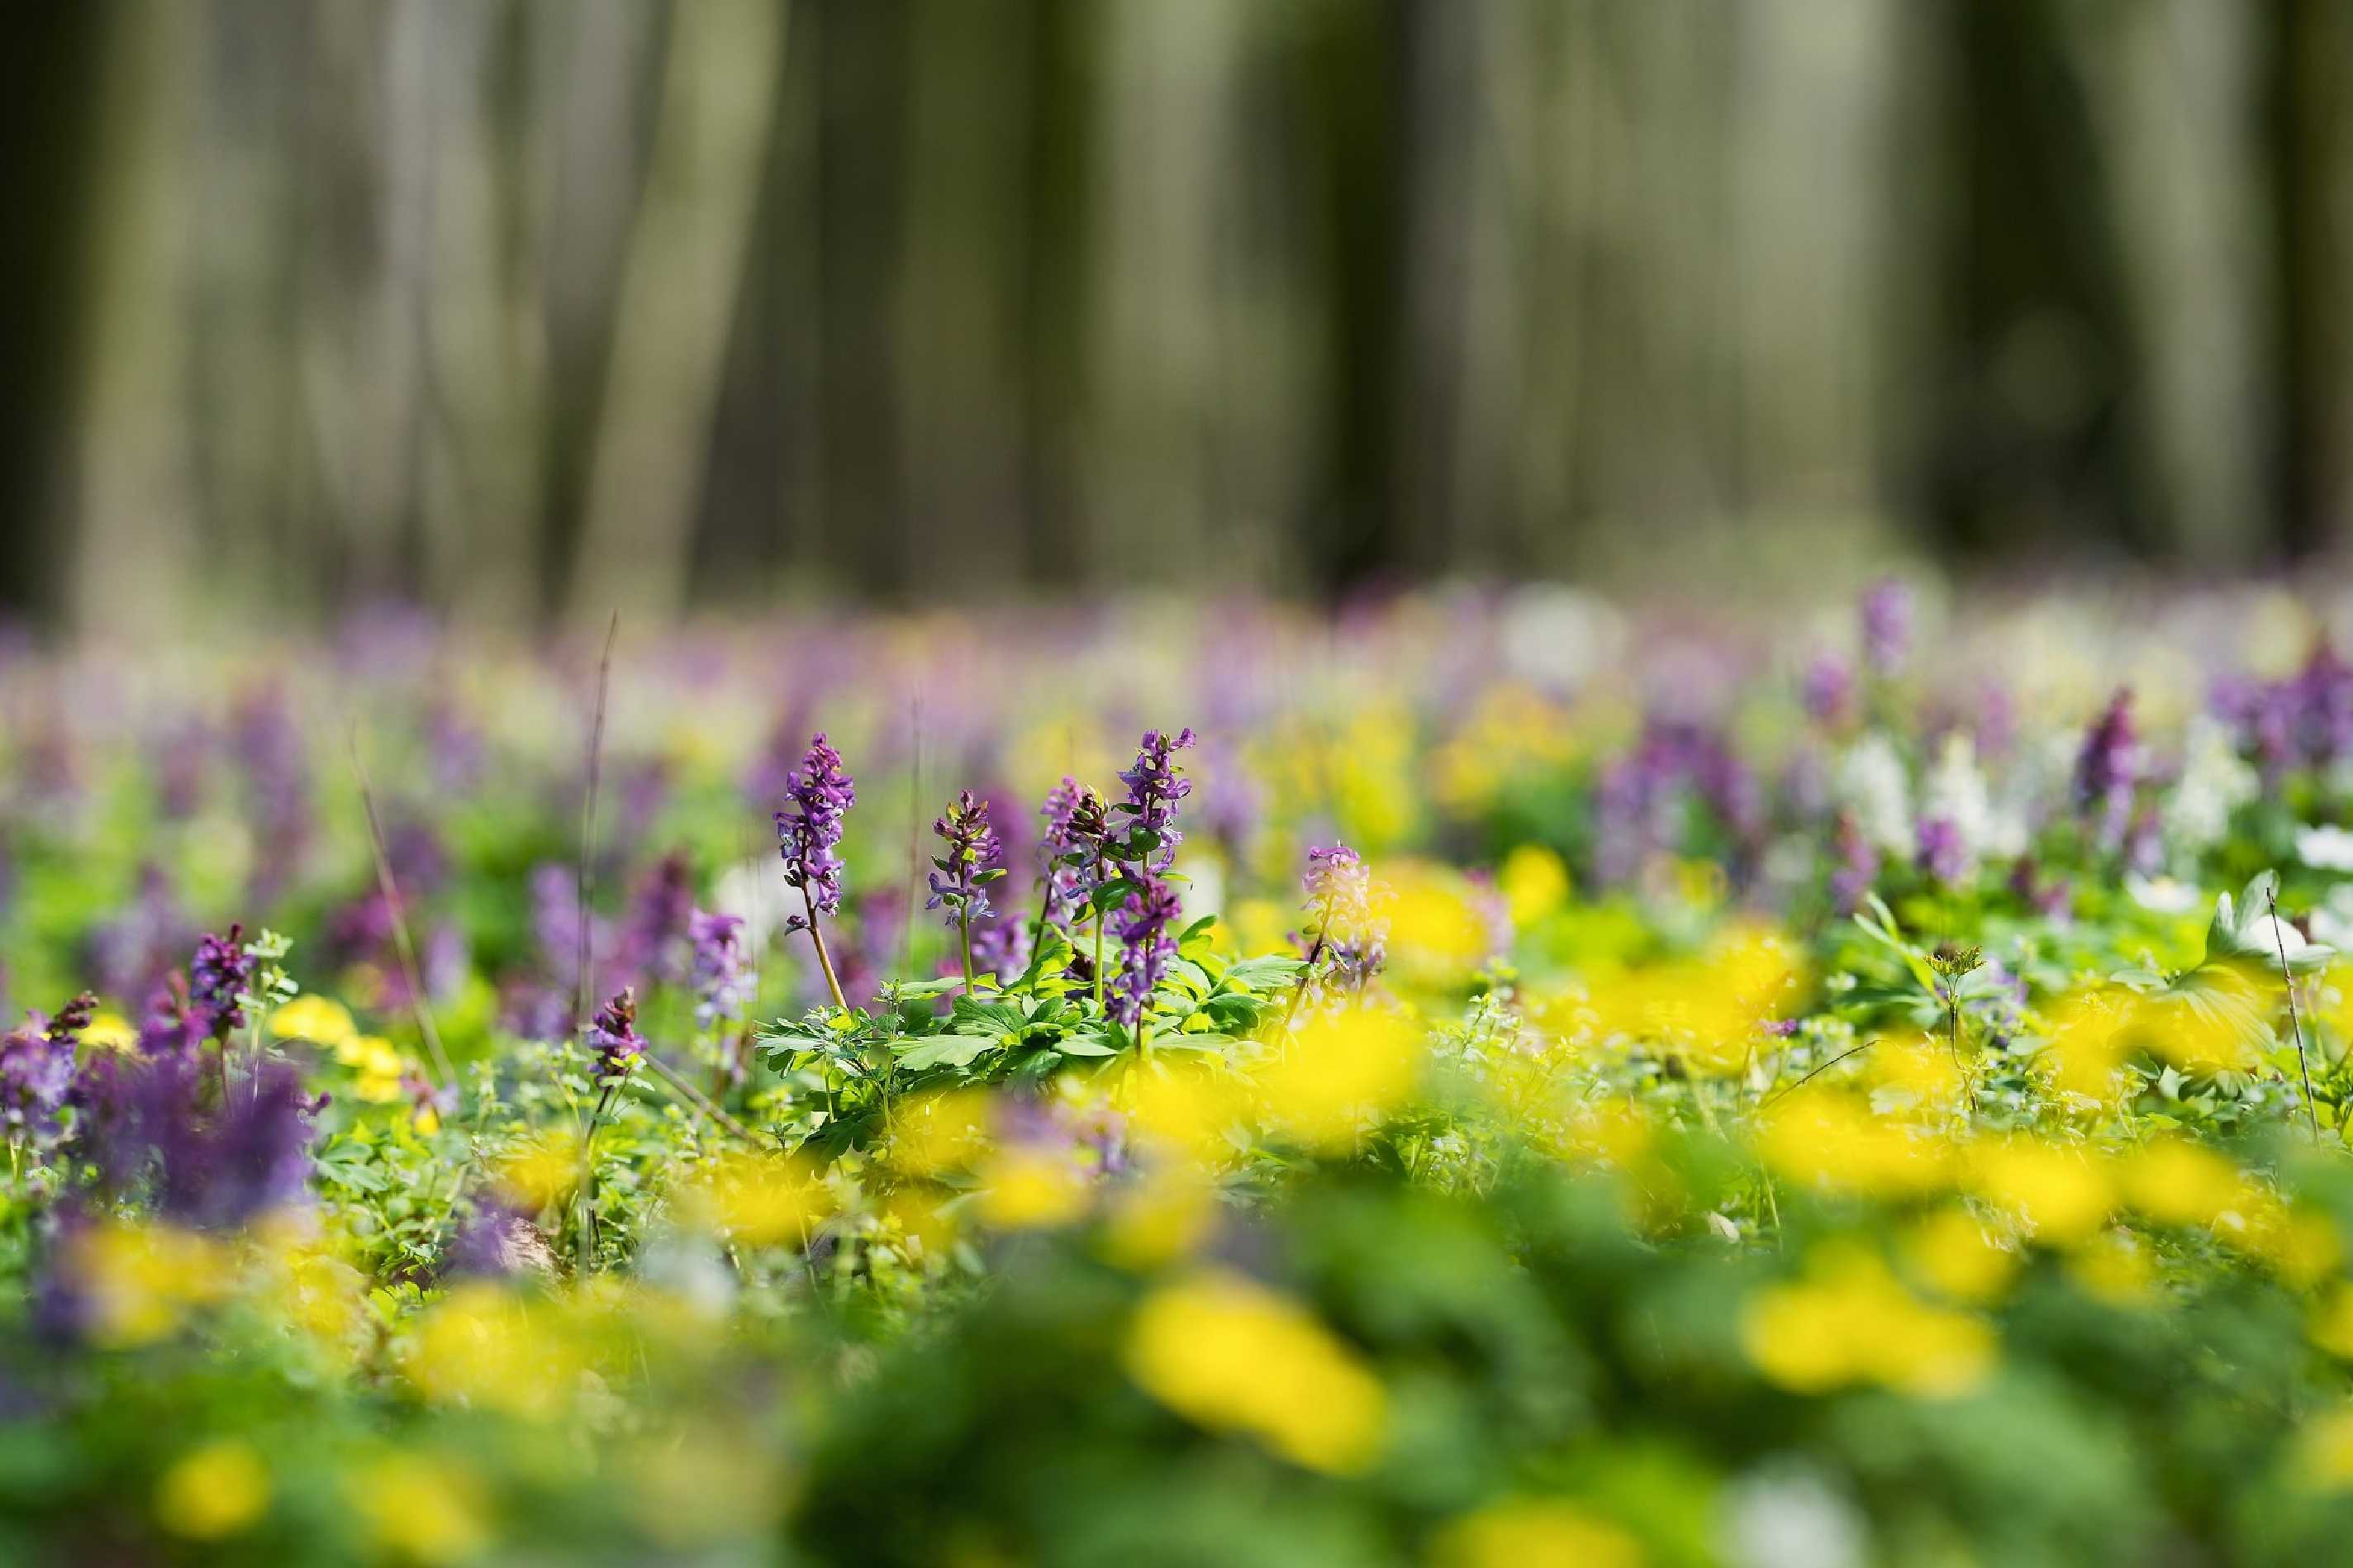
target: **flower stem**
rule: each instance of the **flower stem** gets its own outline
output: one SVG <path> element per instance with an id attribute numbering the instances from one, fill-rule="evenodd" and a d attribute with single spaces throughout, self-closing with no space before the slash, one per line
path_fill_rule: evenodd
<path id="1" fill-rule="evenodd" d="M 821 934 L 812 900 L 804 887 L 805 907 L 807 910 L 807 926 L 822 972 L 836 1007 L 847 1012 L 847 1004 L 835 969 Z"/>
<path id="2" fill-rule="evenodd" d="M 2295 1041 L 2311 1136 L 2316 1143 L 2321 1141 L 2305 1038 L 2294 989 L 2294 976 L 2289 965 L 2284 946 L 2284 930 L 2278 915 L 2275 885 L 2266 891 L 2294 1037 Z"/>

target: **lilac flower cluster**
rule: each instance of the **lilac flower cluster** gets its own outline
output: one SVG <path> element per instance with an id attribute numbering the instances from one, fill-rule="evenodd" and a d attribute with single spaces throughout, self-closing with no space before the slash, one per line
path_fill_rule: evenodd
<path id="1" fill-rule="evenodd" d="M 1100 882 L 1108 831 L 1108 809 L 1100 794 L 1067 776 L 1049 793 L 1039 813 L 1046 822 L 1039 845 L 1044 923 L 1067 931 Z"/>
<path id="2" fill-rule="evenodd" d="M 1145 732 L 1134 765 L 1118 775 L 1128 787 L 1127 798 L 1111 808 L 1124 816 L 1125 835 L 1132 840 L 1148 835 L 1152 844 L 1135 858 L 1145 869 L 1157 875 L 1172 868 L 1182 837 L 1174 825 L 1178 804 L 1191 793 L 1192 786 L 1173 759 L 1174 751 L 1193 747 L 1197 737 L 1188 726 L 1171 738 L 1157 730 Z"/>
<path id="3" fill-rule="evenodd" d="M 252 961 L 242 944 L 242 924 L 232 923 L 226 937 L 207 932 L 199 942 L 188 973 L 189 994 L 187 1014 L 201 1031 L 217 1039 L 248 1022 L 244 1001 L 253 976 Z"/>
<path id="4" fill-rule="evenodd" d="M 645 1043 L 636 1029 L 637 1012 L 634 990 L 626 987 L 613 995 L 599 1010 L 583 1033 L 583 1043 L 596 1058 L 595 1079 L 607 1093 L 626 1079 L 643 1052 Z"/>
<path id="5" fill-rule="evenodd" d="M 740 1020 L 749 1001 L 750 978 L 745 970 L 741 916 L 694 910 L 688 923 L 691 950 L 690 979 L 696 996 L 695 1018 L 699 1026 L 708 1029 L 719 1022 Z"/>
<path id="6" fill-rule="evenodd" d="M 1180 900 L 1173 885 L 1146 872 L 1140 893 L 1131 896 L 1113 919 L 1112 929 L 1122 943 L 1120 972 L 1107 1000 L 1110 1011 L 1121 1023 L 1132 1026 L 1137 1022 L 1178 950 L 1171 930 L 1182 912 Z"/>
<path id="7" fill-rule="evenodd" d="M 0 1123 L 14 1131 L 45 1136 L 56 1131 L 58 1112 L 66 1102 L 74 1077 L 76 1054 L 81 1032 L 88 1027 L 95 1009 L 96 997 L 85 991 L 68 1003 L 53 1019 L 29 1011 L 23 1025 L 0 1038 Z"/>
<path id="8" fill-rule="evenodd" d="M 855 803 L 855 787 L 838 753 L 822 732 L 814 736 L 802 763 L 786 783 L 791 803 L 774 816 L 787 885 L 802 890 L 808 906 L 808 913 L 787 915 L 787 931 L 807 929 L 813 914 L 837 914 L 842 894 L 842 863 L 837 852 L 842 835 L 846 813 Z"/>
<path id="9" fill-rule="evenodd" d="M 2237 728 L 2268 778 L 2276 781 L 2281 773 L 2296 765 L 2325 766 L 2353 755 L 2353 668 L 2325 641 L 2316 646 L 2303 668 L 2279 680 L 2264 682 L 2235 678 L 2217 685 L 2212 703 L 2219 715 Z"/>
<path id="10" fill-rule="evenodd" d="M 1002 845 L 989 819 L 989 805 L 965 790 L 934 822 L 933 831 L 945 845 L 944 852 L 934 859 L 926 909 L 946 909 L 946 923 L 952 927 L 982 920 L 992 911 L 986 886 L 1004 874 Z"/>
<path id="11" fill-rule="evenodd" d="M 1303 886 L 1318 925 L 1308 952 L 1309 964 L 1324 968 L 1336 984 L 1361 984 L 1385 968 L 1387 928 L 1375 912 L 1369 868 L 1356 850 L 1337 842 L 1329 847 L 1309 847 Z"/>
<path id="12" fill-rule="evenodd" d="M 674 983 L 682 977 L 692 959 L 690 944 L 690 925 L 695 915 L 691 868 L 685 856 L 675 852 L 662 857 L 635 893 L 622 935 L 624 971 L 641 976 L 649 983 Z"/>
<path id="13" fill-rule="evenodd" d="M 2142 773 L 2142 755 L 2131 713 L 2132 691 L 2121 687 L 2088 731 L 2076 762 L 2073 791 L 2078 809 L 2084 814 L 2095 841 L 2103 850 L 2112 852 L 2121 846 L 2132 818 L 2137 789 Z"/>
<path id="14" fill-rule="evenodd" d="M 1841 915 L 1856 912 L 1878 879 L 1882 868 L 1879 852 L 1852 813 L 1840 813 L 1833 830 L 1833 862 L 1828 889 L 1833 908 Z"/>
<path id="15" fill-rule="evenodd" d="M 1864 663 L 1873 675 L 1884 679 L 1897 675 L 1910 651 L 1913 636 L 1915 601 L 1911 589 L 1900 579 L 1889 577 L 1873 584 L 1863 595 L 1859 605 Z"/>
<path id="16" fill-rule="evenodd" d="M 1736 757 L 1723 736 L 1711 728 L 1689 721 L 1655 719 L 1648 722 L 1635 749 L 1603 770 L 1598 789 L 1595 865 L 1598 879 L 1612 885 L 1630 881 L 1652 852 L 1683 840 L 1686 807 L 1694 802 L 1710 809 L 1745 847 L 1758 836 L 1765 821 L 1762 793 L 1755 774 Z"/>

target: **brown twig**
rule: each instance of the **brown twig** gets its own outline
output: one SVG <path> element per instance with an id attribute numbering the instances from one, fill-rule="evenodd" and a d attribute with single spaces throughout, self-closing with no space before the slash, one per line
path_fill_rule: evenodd
<path id="1" fill-rule="evenodd" d="M 455 1086 L 456 1075 L 439 1036 L 397 887 L 370 778 L 363 758 L 355 726 L 347 736 L 350 756 L 357 778 L 369 829 L 378 882 L 390 915 L 396 951 L 409 989 L 412 1015 L 433 1062 L 439 1081 L 434 1087 Z"/>

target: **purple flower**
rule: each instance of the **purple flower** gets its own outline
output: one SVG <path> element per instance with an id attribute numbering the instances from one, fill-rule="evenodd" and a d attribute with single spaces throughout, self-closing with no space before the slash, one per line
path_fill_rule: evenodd
<path id="1" fill-rule="evenodd" d="M 722 1020 L 740 1020 L 748 1002 L 749 980 L 745 973 L 741 916 L 695 910 L 690 919 L 691 979 L 697 999 L 695 1016 L 698 1026 L 707 1029 Z"/>
<path id="2" fill-rule="evenodd" d="M 1192 786 L 1172 758 L 1175 751 L 1192 747 L 1197 737 L 1187 727 L 1172 739 L 1155 730 L 1145 733 L 1134 766 L 1118 775 L 1128 787 L 1128 797 L 1112 807 L 1125 818 L 1124 828 L 1131 844 L 1142 837 L 1149 846 L 1114 858 L 1142 865 L 1144 869 L 1155 875 L 1170 869 L 1182 837 L 1174 826 L 1178 803 L 1190 794 Z"/>
<path id="3" fill-rule="evenodd" d="M 1834 724 L 1845 715 L 1852 689 L 1852 674 L 1845 663 L 1826 652 L 1817 657 L 1807 668 L 1801 684 L 1801 700 L 1807 714 L 1819 723 Z"/>
<path id="4" fill-rule="evenodd" d="M 84 992 L 67 1004 L 53 1019 L 30 1011 L 22 1026 L 0 1038 L 0 1125 L 44 1136 L 55 1131 L 58 1110 L 66 1102 L 75 1077 L 75 1056 L 81 1030 L 88 1026 L 97 1003 L 93 994 Z"/>
<path id="5" fill-rule="evenodd" d="M 583 1043 L 596 1058 L 595 1079 L 608 1091 L 627 1078 L 643 1051 L 645 1043 L 636 1029 L 636 1006 L 633 989 L 625 987 L 608 1000 L 584 1031 Z"/>
<path id="6" fill-rule="evenodd" d="M 1910 588 L 1898 578 L 1887 577 L 1873 584 L 1861 598 L 1860 612 L 1864 663 L 1873 675 L 1885 679 L 1896 675 L 1911 649 L 1915 602 Z"/>
<path id="7" fill-rule="evenodd" d="M 1025 921 L 1001 917 L 974 931 L 971 942 L 976 972 L 992 974 L 1003 981 L 1020 974 L 1029 963 L 1031 946 L 1029 930 Z"/>
<path id="8" fill-rule="evenodd" d="M 1181 902 L 1174 887 L 1155 876 L 1145 875 L 1141 893 L 1132 896 L 1121 909 L 1111 929 L 1122 943 L 1121 968 L 1108 1000 L 1110 1012 L 1124 1024 L 1133 1026 L 1137 1021 L 1178 949 L 1170 929 L 1181 914 Z"/>
<path id="9" fill-rule="evenodd" d="M 1957 887 L 1968 880 L 1971 863 L 1968 847 L 1956 824 L 1945 817 L 1921 819 L 1917 828 L 1917 864 L 1936 882 L 1946 887 Z"/>
<path id="10" fill-rule="evenodd" d="M 1881 868 L 1879 853 L 1851 814 L 1841 813 L 1836 820 L 1833 852 L 1836 859 L 1830 879 L 1830 894 L 1834 908 L 1842 915 L 1855 912 L 1878 879 Z"/>
<path id="11" fill-rule="evenodd" d="M 210 932 L 200 939 L 189 969 L 188 1015 L 203 1032 L 219 1039 L 246 1024 L 245 992 L 252 978 L 252 961 L 241 943 L 241 923 L 232 923 L 226 938 Z"/>
<path id="12" fill-rule="evenodd" d="M 989 805 L 964 790 L 934 824 L 934 831 L 945 846 L 944 852 L 934 859 L 934 870 L 928 878 L 931 893 L 926 909 L 947 909 L 946 923 L 952 927 L 985 918 L 991 910 L 986 885 L 1004 874 L 1002 846 L 989 820 Z"/>
<path id="13" fill-rule="evenodd" d="M 1331 978 L 1339 984 L 1366 980 L 1385 967 L 1387 927 L 1374 913 L 1370 872 L 1359 853 L 1341 843 L 1326 847 L 1309 847 L 1303 884 L 1317 927 L 1308 952 L 1309 963 L 1328 966 Z"/>
<path id="14" fill-rule="evenodd" d="M 129 1059 L 101 1052 L 76 1085 L 75 1099 L 87 1118 L 76 1126 L 77 1151 L 95 1166 L 102 1184 L 119 1193 L 153 1176 L 156 1206 L 174 1220 L 206 1226 L 232 1227 L 307 1196 L 314 1116 L 325 1100 L 305 1094 L 294 1068 L 281 1061 L 267 1061 L 255 1077 L 231 1083 L 222 1101 L 209 1111 L 202 1108 L 203 1070 L 191 1054 Z"/>
<path id="15" fill-rule="evenodd" d="M 691 868 L 684 855 L 673 852 L 659 861 L 635 893 L 623 935 L 622 969 L 644 976 L 649 984 L 673 983 L 682 977 L 692 960 L 688 931 L 695 913 Z"/>
<path id="16" fill-rule="evenodd" d="M 855 803 L 855 785 L 823 732 L 814 735 L 802 765 L 787 781 L 788 806 L 774 815 L 787 885 L 803 890 L 811 914 L 837 914 L 842 893 L 842 864 L 836 851 L 842 836 L 845 814 Z M 788 915 L 786 929 L 797 931 L 811 923 L 808 915 Z"/>
<path id="17" fill-rule="evenodd" d="M 1066 775 L 1048 795 L 1039 813 L 1046 821 L 1038 849 L 1045 923 L 1067 929 L 1099 884 L 1108 830 L 1107 807 L 1100 795 Z"/>
<path id="18" fill-rule="evenodd" d="M 2087 733 L 2077 761 L 2073 784 L 2075 804 L 2090 818 L 2095 841 L 2103 850 L 2113 851 L 2120 846 L 2130 819 L 2141 768 L 2140 752 L 2131 714 L 2132 694 L 2129 688 L 2120 688 Z"/>

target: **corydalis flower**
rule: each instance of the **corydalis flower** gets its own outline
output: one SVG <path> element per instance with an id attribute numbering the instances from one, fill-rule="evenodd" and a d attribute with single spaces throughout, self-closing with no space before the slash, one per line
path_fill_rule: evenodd
<path id="1" fill-rule="evenodd" d="M 643 1052 L 644 1041 L 635 1028 L 637 1014 L 633 990 L 626 987 L 613 995 L 600 1010 L 584 1032 L 584 1043 L 596 1058 L 595 1079 L 607 1092 L 625 1079 Z"/>
<path id="2" fill-rule="evenodd" d="M 1901 580 L 1891 577 L 1876 582 L 1862 595 L 1860 605 L 1864 662 L 1873 674 L 1885 679 L 1897 673 L 1908 654 L 1912 641 L 1914 602 L 1911 591 Z"/>
<path id="3" fill-rule="evenodd" d="M 1092 895 L 1098 881 L 1108 833 L 1108 807 L 1100 795 L 1066 775 L 1048 795 L 1039 813 L 1046 822 L 1039 847 L 1044 923 L 1067 928 Z"/>
<path id="4" fill-rule="evenodd" d="M 252 977 L 252 960 L 241 944 L 241 924 L 232 923 L 227 937 L 207 933 L 200 941 L 189 969 L 188 1014 L 201 1029 L 217 1038 L 246 1024 L 245 996 Z"/>
<path id="5" fill-rule="evenodd" d="M 1172 739 L 1155 730 L 1145 733 L 1134 766 L 1118 775 L 1128 787 L 1128 797 L 1113 807 L 1125 818 L 1124 826 L 1130 840 L 1145 839 L 1149 845 L 1126 857 L 1154 874 L 1165 872 L 1173 865 L 1181 836 L 1174 826 L 1178 803 L 1190 794 L 1192 786 L 1173 760 L 1173 752 L 1195 745 L 1194 731 L 1187 727 Z"/>
<path id="6" fill-rule="evenodd" d="M 787 931 L 807 929 L 813 914 L 837 914 L 842 893 L 842 863 L 836 852 L 841 838 L 846 813 L 855 803 L 855 785 L 823 732 L 814 735 L 802 764 L 786 782 L 790 805 L 774 815 L 787 886 L 803 890 L 809 912 L 786 916 Z"/>
<path id="7" fill-rule="evenodd" d="M 1362 981 L 1378 973 L 1385 966 L 1387 925 L 1377 917 L 1370 870 L 1357 852 L 1341 843 L 1326 847 L 1309 847 L 1303 884 L 1318 926 L 1307 957 L 1311 965 L 1326 965 L 1335 981 Z"/>
<path id="8" fill-rule="evenodd" d="M 1132 1026 L 1137 1022 L 1178 949 L 1170 929 L 1182 913 L 1181 902 L 1173 885 L 1147 874 L 1139 893 L 1129 898 L 1113 922 L 1113 931 L 1122 943 L 1121 972 L 1109 999 L 1109 1010 L 1122 1024 Z"/>
<path id="9" fill-rule="evenodd" d="M 58 1110 L 65 1103 L 74 1079 L 76 1052 L 81 1031 L 89 1026 L 95 1008 L 95 997 L 86 991 L 67 1004 L 53 1019 L 30 1011 L 23 1026 L 0 1038 L 0 1122 L 11 1130 L 47 1133 L 55 1130 Z"/>
<path id="10" fill-rule="evenodd" d="M 2131 714 L 2132 694 L 2129 688 L 2121 688 L 2087 732 L 2077 763 L 2073 783 L 2076 804 L 2091 821 L 2094 837 L 2102 848 L 2112 850 L 2119 846 L 2130 823 L 2140 771 L 2140 752 Z"/>
<path id="11" fill-rule="evenodd" d="M 743 919 L 737 915 L 696 910 L 690 918 L 691 980 L 697 997 L 695 1016 L 698 1026 L 706 1029 L 722 1020 L 741 1019 L 748 998 L 748 978 L 744 972 L 742 935 Z"/>
<path id="12" fill-rule="evenodd" d="M 934 831 L 945 846 L 944 853 L 935 858 L 929 879 L 931 893 L 926 909 L 947 909 L 946 923 L 951 926 L 985 918 L 991 910 L 986 884 L 1004 875 L 1002 845 L 989 820 L 988 803 L 976 800 L 970 791 L 963 791 L 934 826 Z"/>

